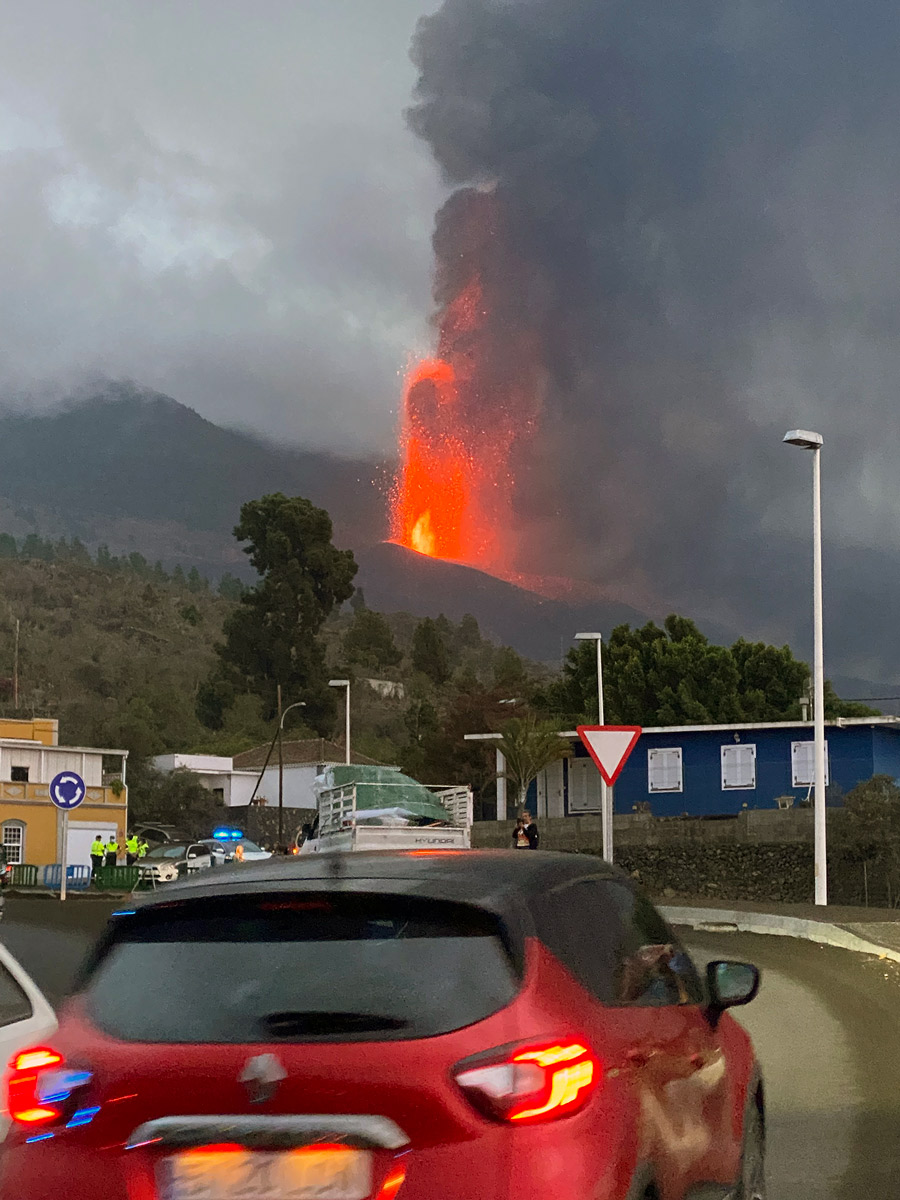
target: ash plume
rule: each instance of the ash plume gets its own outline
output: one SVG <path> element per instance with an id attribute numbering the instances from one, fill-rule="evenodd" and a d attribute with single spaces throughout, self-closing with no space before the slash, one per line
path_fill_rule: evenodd
<path id="1" fill-rule="evenodd" d="M 429 145 L 453 193 L 436 220 L 438 327 L 475 259 L 484 301 L 468 398 L 486 428 L 511 396 L 526 396 L 539 432 L 515 445 L 513 542 L 521 571 L 595 579 L 663 611 L 676 607 L 728 623 L 747 636 L 792 637 L 803 652 L 809 620 L 809 476 L 799 453 L 778 445 L 786 428 L 806 425 L 824 433 L 829 640 L 844 669 L 891 671 L 900 668 L 886 598 L 900 579 L 896 476 L 898 425 L 894 414 L 900 327 L 900 71 L 900 8 L 875 0 L 671 0 L 447 0 L 418 26 L 411 53 L 421 75 L 408 122 Z M 863 579 L 879 600 L 865 631 L 854 617 Z M 480 218 L 489 196 L 490 230 Z"/>

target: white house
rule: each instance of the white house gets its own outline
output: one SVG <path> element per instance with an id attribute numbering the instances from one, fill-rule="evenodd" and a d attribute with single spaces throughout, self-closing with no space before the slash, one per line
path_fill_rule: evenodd
<path id="1" fill-rule="evenodd" d="M 230 758 L 220 756 L 171 754 L 156 757 L 153 761 L 156 768 L 167 773 L 181 768 L 195 774 L 202 785 L 215 793 L 226 807 L 249 806 L 255 788 L 254 804 L 277 806 L 279 797 L 279 762 L 277 745 L 272 752 L 257 788 L 270 748 L 268 743 Z M 311 809 L 317 807 L 313 787 L 315 779 L 328 767 L 345 763 L 345 754 L 343 746 L 325 739 L 310 739 L 302 741 L 285 741 L 282 748 L 283 762 L 283 803 L 285 807 Z M 351 762 L 361 765 L 383 765 L 367 756 L 351 751 Z"/>
<path id="2" fill-rule="evenodd" d="M 201 755 L 167 754 L 155 757 L 152 761 L 157 770 L 167 773 L 185 769 L 195 775 L 201 784 L 216 795 L 223 804 L 230 806 L 249 805 L 259 771 L 235 769 L 232 757 Z"/>

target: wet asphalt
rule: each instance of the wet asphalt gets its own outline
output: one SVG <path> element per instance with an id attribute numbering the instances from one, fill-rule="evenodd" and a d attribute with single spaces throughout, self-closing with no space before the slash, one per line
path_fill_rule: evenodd
<path id="1" fill-rule="evenodd" d="M 764 975 L 760 995 L 749 1007 L 735 1011 L 755 1040 L 767 1087 L 769 1186 L 770 1200 L 896 1200 L 900 1192 L 900 969 L 892 962 L 792 939 L 733 933 L 683 933 L 700 966 L 711 958 L 740 958 L 758 963 Z M 84 956 L 118 902 L 80 900 L 66 908 L 53 901 L 10 899 L 0 930 L 0 939 L 14 953 L 54 1004 L 63 999 Z"/>

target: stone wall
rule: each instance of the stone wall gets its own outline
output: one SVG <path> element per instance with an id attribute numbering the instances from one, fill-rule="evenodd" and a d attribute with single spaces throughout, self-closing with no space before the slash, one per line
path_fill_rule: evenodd
<path id="1" fill-rule="evenodd" d="M 656 898 L 774 901 L 803 903 L 813 901 L 813 814 L 811 810 L 743 812 L 739 817 L 725 820 L 660 819 L 647 815 L 616 817 L 614 837 L 615 861 Z M 832 903 L 864 904 L 867 887 L 869 904 L 887 904 L 886 884 L 872 873 L 864 877 L 862 864 L 847 862 L 838 852 L 829 854 L 829 895 Z M 600 816 L 539 820 L 542 849 L 599 855 L 603 850 Z M 473 845 L 484 848 L 510 847 L 515 822 L 478 822 L 473 829 Z M 842 809 L 828 811 L 829 832 L 835 831 L 843 817 Z"/>
<path id="2" fill-rule="evenodd" d="M 634 877 L 646 891 L 659 898 L 671 899 L 677 897 L 784 902 L 813 902 L 813 846 L 797 844 L 745 845 L 693 845 L 661 847 L 622 847 L 616 855 L 616 863 Z"/>
<path id="3" fill-rule="evenodd" d="M 716 819 L 686 818 L 657 818 L 649 814 L 617 815 L 614 821 L 614 842 L 617 847 L 677 846 L 686 844 L 725 845 L 813 844 L 814 816 L 812 809 L 791 809 L 786 810 L 747 810 L 735 817 Z M 600 852 L 602 848 L 602 829 L 599 814 L 576 817 L 539 819 L 542 849 L 553 850 Z M 473 843 L 486 849 L 510 846 L 515 822 L 511 820 L 504 822 L 477 822 L 473 830 Z M 843 809 L 828 809 L 828 829 L 834 829 L 843 818 Z"/>
<path id="4" fill-rule="evenodd" d="M 275 848 L 278 838 L 278 807 L 252 805 L 254 806 L 228 806 L 221 809 L 219 819 L 222 825 L 241 829 L 248 838 L 267 848 Z M 289 844 L 302 823 L 312 821 L 316 811 L 291 807 L 283 809 L 283 830 L 285 842 Z"/>

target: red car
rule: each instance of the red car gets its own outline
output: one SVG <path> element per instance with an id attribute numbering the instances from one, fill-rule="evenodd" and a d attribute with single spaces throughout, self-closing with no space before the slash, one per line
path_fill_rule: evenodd
<path id="1" fill-rule="evenodd" d="M 545 853 L 415 851 L 289 859 L 219 871 L 163 890 L 135 909 L 117 914 L 91 956 L 52 1040 L 16 1056 L 7 1094 L 13 1126 L 0 1162 L 0 1200 L 457 1200 L 762 1200 L 764 1113 L 761 1077 L 747 1033 L 722 1010 L 753 999 L 759 974 L 748 964 L 712 963 L 703 981 L 674 933 L 624 874 L 588 857 Z"/>

